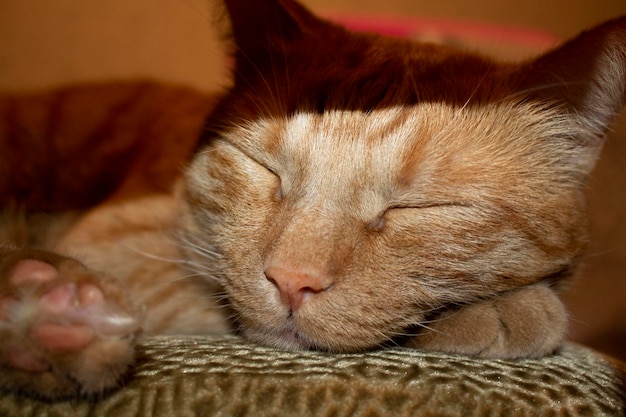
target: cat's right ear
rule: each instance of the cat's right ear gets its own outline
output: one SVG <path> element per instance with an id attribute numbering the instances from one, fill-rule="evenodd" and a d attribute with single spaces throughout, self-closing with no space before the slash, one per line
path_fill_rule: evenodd
<path id="1" fill-rule="evenodd" d="M 235 61 L 235 77 L 252 72 L 259 71 L 259 67 L 263 62 L 274 61 L 270 64 L 275 64 L 283 58 L 282 54 L 289 44 L 297 42 L 303 37 L 314 33 L 316 27 L 327 24 L 294 0 L 223 0 L 230 25 L 230 33 L 234 46 L 233 54 Z"/>

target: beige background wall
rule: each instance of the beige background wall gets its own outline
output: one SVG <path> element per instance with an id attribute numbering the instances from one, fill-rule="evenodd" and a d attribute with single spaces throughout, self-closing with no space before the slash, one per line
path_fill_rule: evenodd
<path id="1" fill-rule="evenodd" d="M 195 85 L 207 90 L 213 90 L 225 81 L 221 50 L 212 27 L 214 16 L 210 0 L 0 0 L 0 90 L 18 90 L 48 86 L 68 81 L 147 76 Z M 483 0 L 302 0 L 314 10 L 329 12 L 335 11 L 422 17 L 451 18 L 523 26 L 548 31 L 559 37 L 570 36 L 591 25 L 626 12 L 626 0 L 529 0 L 519 1 Z"/>

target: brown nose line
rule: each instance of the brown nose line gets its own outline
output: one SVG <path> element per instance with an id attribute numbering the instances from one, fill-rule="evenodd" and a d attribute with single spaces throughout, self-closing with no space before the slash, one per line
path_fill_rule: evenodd
<path id="1" fill-rule="evenodd" d="M 282 303 L 292 311 L 298 310 L 304 302 L 313 296 L 328 289 L 330 286 L 321 274 L 313 270 L 303 270 L 280 267 L 281 266 L 269 266 L 265 271 L 266 278 L 278 289 Z"/>

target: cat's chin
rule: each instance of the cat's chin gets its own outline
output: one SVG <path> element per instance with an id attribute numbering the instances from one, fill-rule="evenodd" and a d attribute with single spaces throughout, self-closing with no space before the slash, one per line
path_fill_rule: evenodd
<path id="1" fill-rule="evenodd" d="M 358 343 L 356 339 L 352 338 L 344 338 L 338 341 L 335 337 L 323 339 L 317 339 L 300 329 L 290 321 L 273 328 L 242 328 L 241 331 L 245 337 L 254 342 L 266 346 L 286 350 L 305 350 L 335 353 L 351 353 L 367 351 L 377 346 L 383 346 L 388 342 L 394 343 L 391 341 L 382 341 L 369 345 L 362 343 Z"/>
<path id="2" fill-rule="evenodd" d="M 329 349 L 321 346 L 296 328 L 291 324 L 287 324 L 276 329 L 271 329 L 255 330 L 245 329 L 243 332 L 246 337 L 251 340 L 263 345 L 288 350 L 307 350 L 328 351 Z"/>
<path id="3" fill-rule="evenodd" d="M 369 328 L 356 326 L 349 316 L 344 323 L 334 322 L 327 320 L 318 321 L 313 318 L 301 315 L 277 318 L 271 321 L 260 322 L 256 320 L 242 320 L 237 323 L 240 334 L 252 341 L 261 345 L 287 350 L 308 350 L 337 353 L 353 353 L 366 351 L 380 347 L 404 345 L 408 339 L 415 337 L 422 329 L 421 323 L 425 320 L 424 313 L 415 312 L 411 315 L 403 317 L 391 326 L 388 322 L 383 322 L 377 327 L 378 331 L 372 332 Z"/>

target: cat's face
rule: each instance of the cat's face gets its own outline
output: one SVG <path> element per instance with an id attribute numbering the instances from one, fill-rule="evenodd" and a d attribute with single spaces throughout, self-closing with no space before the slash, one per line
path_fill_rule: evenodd
<path id="1" fill-rule="evenodd" d="M 187 194 L 191 216 L 186 220 L 188 239 L 212 255 L 207 261 L 227 292 L 242 331 L 256 341 L 277 346 L 348 351 L 370 348 L 426 325 L 434 310 L 487 297 L 550 277 L 568 275 L 585 242 L 583 184 L 600 147 L 589 139 L 599 133 L 597 126 L 589 130 L 562 108 L 523 92 L 532 90 L 518 67 L 502 66 L 456 52 L 365 35 L 354 35 L 319 21 L 289 1 L 285 7 L 277 5 L 281 40 L 271 33 L 250 40 L 237 34 L 237 18 L 234 14 L 235 39 L 244 51 L 238 59 L 235 88 L 226 96 L 207 124 L 207 136 L 187 174 Z M 259 44 L 269 51 L 263 59 Z"/>

